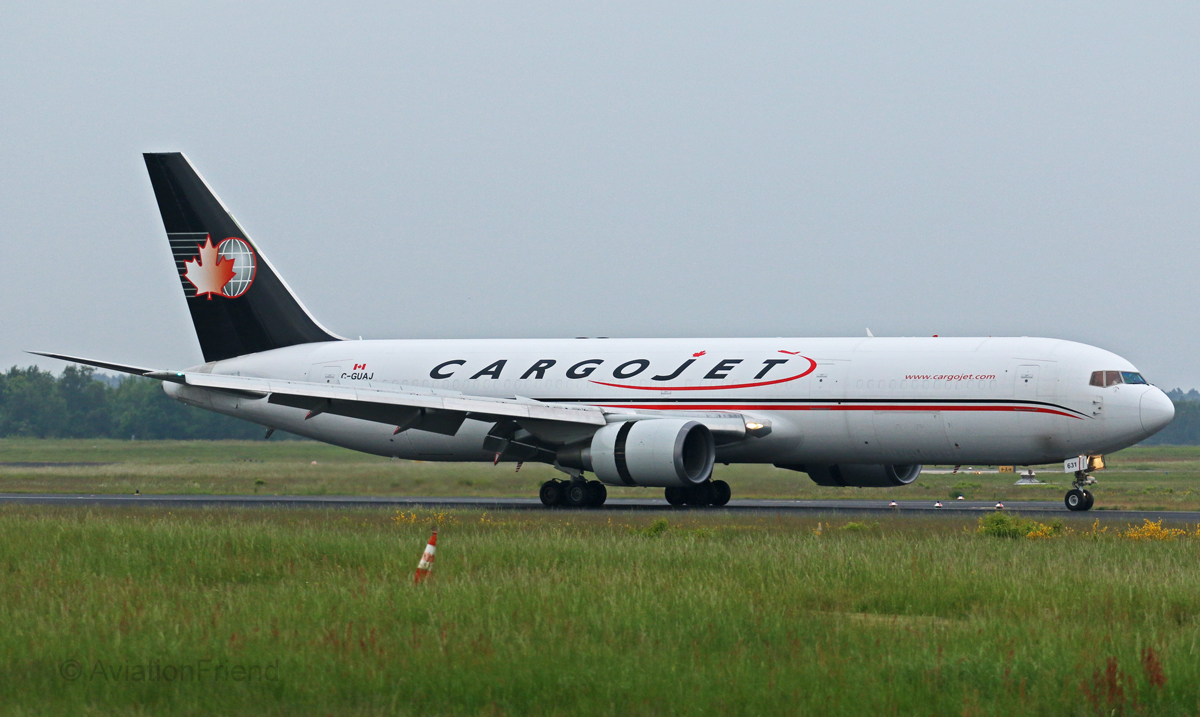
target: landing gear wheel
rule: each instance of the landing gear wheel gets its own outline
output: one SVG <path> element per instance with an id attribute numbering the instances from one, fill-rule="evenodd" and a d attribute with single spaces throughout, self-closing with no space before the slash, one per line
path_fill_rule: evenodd
<path id="1" fill-rule="evenodd" d="M 721 507 L 726 505 L 729 501 L 731 497 L 731 487 L 724 481 L 720 480 L 716 480 L 711 483 L 712 500 L 710 504 L 715 507 Z"/>
<path id="2" fill-rule="evenodd" d="M 665 498 L 668 503 L 673 506 L 683 506 L 686 502 L 686 488 L 675 486 L 677 487 L 669 487 L 665 488 Z"/>
<path id="3" fill-rule="evenodd" d="M 565 492 L 565 502 L 568 507 L 577 508 L 588 507 L 589 490 L 587 483 L 583 481 L 572 481 L 567 484 Z"/>
<path id="4" fill-rule="evenodd" d="M 1074 475 L 1074 479 L 1072 483 L 1072 489 L 1066 494 L 1065 503 L 1069 510 L 1076 511 L 1088 511 L 1094 506 L 1094 496 L 1085 487 L 1096 484 L 1095 478 L 1082 471 L 1077 471 Z"/>
<path id="5" fill-rule="evenodd" d="M 552 480 L 544 483 L 541 487 L 539 493 L 539 497 L 544 506 L 551 507 L 562 505 L 565 497 L 564 484 L 559 481 Z"/>
<path id="6" fill-rule="evenodd" d="M 693 506 L 707 506 L 713 504 L 714 494 L 711 482 L 706 482 L 685 488 L 686 494 L 686 504 Z"/>
<path id="7" fill-rule="evenodd" d="M 587 484 L 587 505 L 590 507 L 600 507 L 605 503 L 607 496 L 607 491 L 605 485 L 598 481 L 589 481 Z"/>

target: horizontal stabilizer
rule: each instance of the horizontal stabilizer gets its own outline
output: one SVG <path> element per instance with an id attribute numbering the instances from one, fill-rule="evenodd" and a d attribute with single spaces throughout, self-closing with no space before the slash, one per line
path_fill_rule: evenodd
<path id="1" fill-rule="evenodd" d="M 85 358 L 76 357 L 53 353 L 34 351 L 28 351 L 27 353 L 66 361 L 124 373 L 143 376 L 153 373 L 157 373 L 156 369 L 145 368 L 125 365 Z"/>

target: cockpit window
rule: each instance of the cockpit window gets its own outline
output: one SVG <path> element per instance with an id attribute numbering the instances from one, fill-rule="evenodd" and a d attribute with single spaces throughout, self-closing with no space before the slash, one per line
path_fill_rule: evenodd
<path id="1" fill-rule="evenodd" d="M 1142 377 L 1140 373 L 1132 372 L 1110 371 L 1096 371 L 1091 374 L 1090 385 L 1102 387 L 1112 386 L 1122 384 L 1148 384 L 1148 382 Z"/>

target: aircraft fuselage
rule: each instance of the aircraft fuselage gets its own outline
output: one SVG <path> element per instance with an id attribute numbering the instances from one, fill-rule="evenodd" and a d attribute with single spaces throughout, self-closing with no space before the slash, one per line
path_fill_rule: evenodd
<path id="1" fill-rule="evenodd" d="M 1116 354 L 1080 343 L 1040 338 L 869 338 L 424 340 L 359 340 L 296 345 L 206 364 L 203 370 L 213 373 L 361 387 L 384 387 L 634 409 L 640 412 L 733 412 L 764 419 L 770 434 L 717 447 L 717 461 L 790 464 L 1033 464 L 1059 461 L 1072 456 L 1109 453 L 1136 443 L 1168 423 L 1174 411 L 1164 392 L 1146 383 L 1092 386 L 1094 372 L 1136 375 L 1137 368 Z M 491 423 L 468 419 L 452 437 L 415 429 L 393 434 L 392 426 L 336 415 L 307 416 L 304 410 L 168 382 L 167 392 L 185 402 L 297 434 L 378 455 L 433 461 L 491 461 L 495 456 L 481 447 Z"/>

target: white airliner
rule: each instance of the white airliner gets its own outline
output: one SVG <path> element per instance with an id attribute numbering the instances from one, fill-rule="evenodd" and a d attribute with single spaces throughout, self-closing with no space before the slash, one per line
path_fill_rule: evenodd
<path id="1" fill-rule="evenodd" d="M 166 371 L 48 353 L 40 355 L 161 379 L 168 394 L 183 403 L 326 442 L 377 455 L 432 461 L 539 461 L 559 467 L 570 479 L 545 482 L 539 494 L 545 505 L 598 506 L 605 501 L 608 486 L 661 486 L 670 504 L 723 505 L 731 498 L 728 484 L 712 478 L 715 463 L 766 463 L 807 473 L 818 485 L 899 487 L 914 482 L 925 464 L 1039 464 L 1107 453 L 1135 444 L 1165 427 L 1175 415 L 1171 401 L 1122 357 L 1092 346 L 1045 338 L 766 338 L 482 340 L 344 340 L 317 323 L 182 153 L 144 155 L 205 363 L 185 370 Z M 1086 460 L 1064 502 L 1073 510 L 1087 510 L 1093 503 Z"/>

